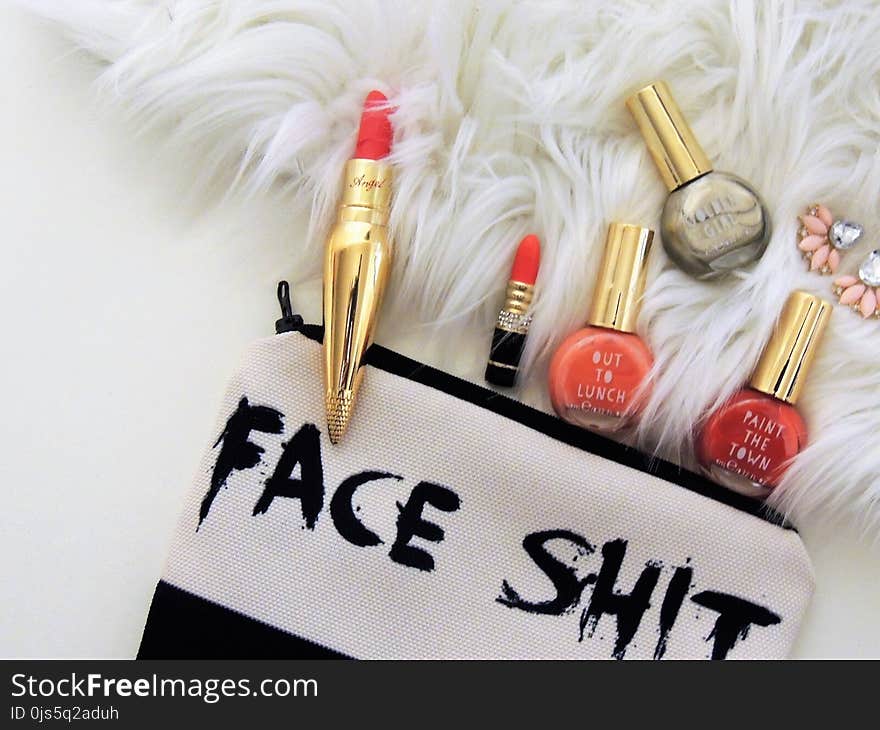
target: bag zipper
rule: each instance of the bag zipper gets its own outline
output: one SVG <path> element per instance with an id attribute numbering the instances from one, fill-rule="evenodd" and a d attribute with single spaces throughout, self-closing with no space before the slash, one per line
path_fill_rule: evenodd
<path id="1" fill-rule="evenodd" d="M 747 513 L 785 529 L 796 531 L 795 527 L 781 514 L 763 503 L 720 486 L 702 476 L 663 459 L 652 457 L 633 448 L 586 430 L 504 395 L 425 364 L 374 343 L 365 354 L 365 363 L 411 381 L 416 382 L 478 406 L 581 450 L 651 475 Z M 282 280 L 278 285 L 277 294 L 282 316 L 275 324 L 276 334 L 298 332 L 307 338 L 319 343 L 323 343 L 324 325 L 306 324 L 300 315 L 293 313 L 288 282 Z"/>

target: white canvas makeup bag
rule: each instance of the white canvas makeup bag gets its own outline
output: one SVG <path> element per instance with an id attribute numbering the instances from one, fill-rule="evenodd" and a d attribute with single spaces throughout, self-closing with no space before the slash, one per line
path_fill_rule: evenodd
<path id="1" fill-rule="evenodd" d="M 498 394 L 379 347 L 373 347 L 355 418 L 340 445 L 331 446 L 324 425 L 319 326 L 255 342 L 232 380 L 174 536 L 171 551 L 151 607 L 139 654 L 140 658 L 283 657 L 568 659 L 623 658 L 777 658 L 788 654 L 813 590 L 812 568 L 799 536 L 779 515 L 669 463 L 657 461 Z"/>

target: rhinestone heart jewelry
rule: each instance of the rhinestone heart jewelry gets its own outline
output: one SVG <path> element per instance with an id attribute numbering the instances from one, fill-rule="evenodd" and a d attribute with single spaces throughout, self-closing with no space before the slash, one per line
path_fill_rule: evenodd
<path id="1" fill-rule="evenodd" d="M 880 319 L 880 274 L 880 250 L 874 250 L 864 259 L 859 268 L 858 277 L 851 275 L 839 277 L 834 282 L 833 291 L 839 298 L 840 303 L 849 306 L 855 311 L 859 312 L 863 318 L 874 317 Z"/>
<path id="2" fill-rule="evenodd" d="M 814 204 L 808 208 L 806 213 L 800 217 L 801 225 L 798 231 L 798 248 L 802 251 L 811 271 L 815 271 L 821 274 L 831 274 L 836 273 L 841 257 L 841 252 L 853 248 L 862 236 L 863 228 L 860 224 L 846 220 L 835 220 L 827 206 L 820 204 Z"/>

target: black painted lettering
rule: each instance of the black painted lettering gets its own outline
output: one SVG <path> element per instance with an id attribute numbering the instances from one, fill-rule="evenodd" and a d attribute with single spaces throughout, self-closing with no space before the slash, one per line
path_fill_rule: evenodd
<path id="1" fill-rule="evenodd" d="M 253 509 L 253 515 L 265 513 L 276 497 L 299 499 L 303 516 L 307 529 L 313 529 L 324 504 L 324 486 L 320 444 L 320 432 L 314 424 L 304 424 L 299 430 L 283 447 L 283 452 L 273 473 L 266 481 L 264 490 Z M 299 479 L 291 477 L 297 464 L 301 465 Z"/>
<path id="2" fill-rule="evenodd" d="M 690 589 L 694 570 L 690 567 L 677 567 L 672 576 L 661 606 L 659 624 L 659 637 L 654 653 L 654 659 L 661 660 L 665 653 L 670 632 L 677 619 L 685 597 Z"/>
<path id="3" fill-rule="evenodd" d="M 337 530 L 342 537 L 352 544 L 361 547 L 376 546 L 383 542 L 377 534 L 365 527 L 355 514 L 352 504 L 353 497 L 357 489 L 363 485 L 373 481 L 388 479 L 402 480 L 402 477 L 387 472 L 371 471 L 364 471 L 351 476 L 344 480 L 331 499 L 330 508 L 330 515 Z"/>
<path id="4" fill-rule="evenodd" d="M 553 540 L 564 540 L 573 544 L 581 555 L 593 554 L 595 548 L 580 535 L 564 529 L 558 529 L 531 533 L 523 539 L 522 546 L 527 554 L 552 583 L 556 594 L 551 598 L 540 601 L 527 601 L 506 580 L 502 581 L 502 595 L 495 600 L 503 605 L 532 613 L 550 615 L 560 615 L 575 608 L 579 602 L 585 586 L 596 578 L 593 575 L 583 579 L 578 578 L 575 568 L 559 560 L 548 551 L 546 545 Z"/>
<path id="5" fill-rule="evenodd" d="M 714 591 L 703 591 L 690 599 L 701 606 L 717 612 L 719 616 L 706 641 L 714 638 L 711 659 L 725 659 L 738 640 L 745 640 L 752 625 L 764 627 L 781 623 L 781 617 L 764 607 L 742 598 Z"/>
<path id="6" fill-rule="evenodd" d="M 209 489 L 201 503 L 199 517 L 199 526 L 205 520 L 216 496 L 234 470 L 245 470 L 255 467 L 261 460 L 264 448 L 248 440 L 251 431 L 278 434 L 283 431 L 282 414 L 274 409 L 264 406 L 251 406 L 246 397 L 242 397 L 235 412 L 228 419 L 222 432 L 214 446 L 222 445 L 212 472 Z"/>
<path id="7" fill-rule="evenodd" d="M 433 556 L 424 549 L 410 544 L 412 537 L 418 537 L 433 542 L 441 542 L 444 537 L 444 530 L 437 525 L 422 518 L 423 508 L 428 504 L 444 512 L 454 512 L 460 508 L 460 500 L 456 493 L 444 486 L 428 482 L 420 482 L 412 491 L 405 506 L 397 503 L 399 514 L 397 520 L 397 535 L 389 553 L 392 560 L 400 564 L 426 571 L 433 571 L 435 563 Z"/>
<path id="8" fill-rule="evenodd" d="M 603 563 L 597 576 L 590 602 L 582 614 L 580 624 L 580 640 L 582 641 L 586 630 L 588 636 L 592 637 L 602 615 L 607 614 L 616 617 L 617 637 L 612 654 L 615 659 L 622 659 L 630 642 L 634 636 L 645 613 L 650 606 L 650 599 L 661 572 L 659 565 L 647 563 L 630 594 L 620 594 L 614 588 L 626 552 L 627 542 L 621 538 L 604 544 L 602 549 Z"/>

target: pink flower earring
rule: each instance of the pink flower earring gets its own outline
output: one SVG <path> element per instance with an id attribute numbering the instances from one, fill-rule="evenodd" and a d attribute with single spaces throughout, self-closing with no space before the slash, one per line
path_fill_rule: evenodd
<path id="1" fill-rule="evenodd" d="M 864 229 L 860 224 L 845 220 L 835 220 L 827 206 L 820 204 L 814 204 L 800 217 L 801 225 L 798 232 L 798 248 L 802 251 L 811 271 L 816 271 L 822 274 L 834 274 L 840 263 L 841 252 L 854 247 L 862 235 Z"/>
<path id="2" fill-rule="evenodd" d="M 880 263 L 880 250 L 874 250 L 864 259 L 859 268 L 858 277 L 852 275 L 839 277 L 834 281 L 833 290 L 841 304 L 847 305 L 861 314 L 863 318 L 874 317 L 880 319 Z"/>

